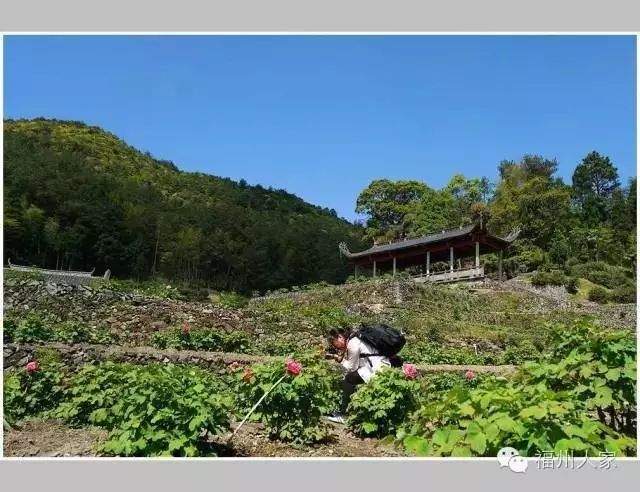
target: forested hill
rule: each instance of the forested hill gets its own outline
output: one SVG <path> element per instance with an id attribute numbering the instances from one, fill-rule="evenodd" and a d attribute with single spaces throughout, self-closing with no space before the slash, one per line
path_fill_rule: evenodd
<path id="1" fill-rule="evenodd" d="M 338 256 L 337 243 L 344 240 L 356 249 L 361 248 L 361 229 L 336 216 L 335 211 L 314 206 L 283 190 L 274 190 L 204 174 L 182 172 L 172 162 L 154 159 L 150 154 L 140 152 L 106 131 L 77 122 L 37 119 L 33 120 L 4 120 L 4 207 L 5 261 L 54 268 L 89 270 L 94 267 L 100 275 L 107 267 L 118 277 L 145 278 L 153 275 L 202 283 L 215 288 L 246 291 L 262 290 L 321 281 L 340 282 L 347 274 L 345 262 Z"/>

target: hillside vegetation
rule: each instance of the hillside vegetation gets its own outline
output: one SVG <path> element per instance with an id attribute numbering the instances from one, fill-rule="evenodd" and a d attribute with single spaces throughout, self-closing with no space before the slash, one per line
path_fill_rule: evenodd
<path id="1" fill-rule="evenodd" d="M 165 455 L 306 456 L 472 455 L 494 456 L 499 448 L 510 443 L 527 457 L 549 449 L 597 456 L 608 449 L 618 456 L 635 454 L 635 304 L 597 304 L 567 292 L 563 286 L 537 287 L 523 279 L 472 285 L 420 285 L 406 279 L 379 278 L 336 286 L 318 284 L 264 298 L 248 299 L 222 292 L 205 301 L 189 301 L 173 286 L 123 284 L 118 281 L 103 282 L 77 290 L 43 283 L 35 274 L 5 272 L 4 360 L 6 365 L 4 391 L 5 415 L 11 427 L 5 440 L 5 454 L 41 453 L 41 449 L 60 449 L 55 436 L 78 440 L 72 453 L 135 456 Z M 437 372 L 427 371 L 418 378 L 410 371 L 388 369 L 357 390 L 350 407 L 347 428 L 334 429 L 321 418 L 338 405 L 339 372 L 323 358 L 328 329 L 338 326 L 356 327 L 366 322 L 387 322 L 405 331 L 408 341 L 401 354 L 409 364 L 457 364 Z M 87 359 L 96 343 L 115 356 L 117 346 L 138 347 L 160 355 L 153 358 Z M 232 443 L 228 438 L 233 427 L 273 384 L 279 384 Z M 218 366 L 197 365 L 194 351 L 223 351 L 230 355 Z M 514 364 L 519 368 L 505 377 L 482 371 L 478 365 Z M 376 439 L 385 437 L 397 445 L 392 449 Z M 300 363 L 293 373 L 288 368 L 292 358 Z M 75 347 L 76 359 L 69 359 L 67 347 Z M 178 365 L 168 355 L 185 354 Z"/>
<path id="2" fill-rule="evenodd" d="M 335 211 L 314 206 L 283 190 L 274 190 L 204 174 L 181 172 L 173 163 L 156 159 L 135 149 L 107 131 L 77 122 L 37 119 L 4 122 L 4 214 L 5 256 L 14 262 L 52 268 L 105 271 L 108 267 L 116 277 L 141 279 L 153 275 L 207 285 L 214 288 L 248 292 L 321 281 L 340 282 L 346 277 L 346 265 L 337 253 L 337 243 L 345 240 L 358 249 L 360 245 L 358 228 L 336 216 Z"/>

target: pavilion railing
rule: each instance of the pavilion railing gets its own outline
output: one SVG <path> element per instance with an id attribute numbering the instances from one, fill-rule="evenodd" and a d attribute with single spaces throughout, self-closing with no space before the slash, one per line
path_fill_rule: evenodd
<path id="1" fill-rule="evenodd" d="M 438 272 L 430 272 L 429 274 L 423 273 L 412 276 L 417 282 L 450 282 L 468 280 L 481 279 L 485 277 L 484 270 L 484 266 L 480 266 L 478 267 L 473 267 L 442 271 Z"/>

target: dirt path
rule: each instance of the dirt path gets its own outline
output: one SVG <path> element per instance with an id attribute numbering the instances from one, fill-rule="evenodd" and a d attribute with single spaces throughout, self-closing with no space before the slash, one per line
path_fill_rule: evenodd
<path id="1" fill-rule="evenodd" d="M 261 424 L 247 423 L 240 430 L 230 445 L 215 444 L 226 441 L 226 436 L 211 441 L 219 456 L 236 457 L 376 457 L 403 456 L 402 452 L 390 445 L 384 444 L 375 439 L 361 439 L 349 433 L 343 425 L 332 424 L 332 439 L 326 443 L 309 446 L 301 446 L 269 439 Z M 25 421 L 20 427 L 4 432 L 4 457 L 51 457 L 98 456 L 96 450 L 108 434 L 104 429 L 88 428 L 73 429 L 56 420 L 40 421 Z"/>

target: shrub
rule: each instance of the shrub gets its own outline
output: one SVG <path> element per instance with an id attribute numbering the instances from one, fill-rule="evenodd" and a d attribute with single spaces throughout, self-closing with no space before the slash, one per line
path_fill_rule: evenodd
<path id="1" fill-rule="evenodd" d="M 578 278 L 574 277 L 566 277 L 565 287 L 568 293 L 575 294 L 578 292 L 579 288 Z"/>
<path id="2" fill-rule="evenodd" d="M 599 286 L 595 286 L 589 290 L 588 295 L 588 300 L 602 304 L 607 303 L 609 299 L 609 292 L 604 288 Z"/>
<path id="3" fill-rule="evenodd" d="M 540 271 L 535 273 L 531 278 L 531 283 L 536 286 L 541 286 L 552 285 L 556 286 L 565 285 L 567 280 L 564 274 L 560 271 L 556 270 L 553 270 L 548 272 Z"/>
<path id="4" fill-rule="evenodd" d="M 54 363 L 44 364 L 35 371 L 28 371 L 26 367 L 5 375 L 3 392 L 4 402 L 4 415 L 11 421 L 16 421 L 28 417 L 36 416 L 46 411 L 56 407 L 63 397 L 63 378 L 62 365 Z"/>
<path id="5" fill-rule="evenodd" d="M 195 456 L 203 453 L 202 434 L 217 434 L 228 429 L 231 397 L 224 392 L 220 384 L 204 371 L 170 364 L 165 365 L 153 364 L 141 366 L 108 362 L 97 366 L 86 366 L 70 380 L 65 400 L 55 412 L 56 416 L 76 425 L 93 424 L 111 430 L 101 450 L 107 454 L 130 456 L 154 456 L 158 455 Z"/>
<path id="6" fill-rule="evenodd" d="M 610 265 L 604 262 L 590 262 L 574 265 L 571 270 L 574 276 L 585 278 L 592 282 L 606 287 L 612 289 L 625 285 L 632 284 L 632 272 L 626 268 Z"/>
<path id="7" fill-rule="evenodd" d="M 393 432 L 416 407 L 420 385 L 419 381 L 408 379 L 400 370 L 390 368 L 379 371 L 365 384 L 360 385 L 357 391 L 352 395 L 348 410 L 348 424 L 356 434 L 368 436 L 383 436 Z"/>
<path id="8" fill-rule="evenodd" d="M 211 295 L 210 298 L 212 303 L 216 305 L 224 308 L 233 309 L 238 309 L 244 307 L 248 304 L 248 299 L 244 296 L 235 292 L 219 292 Z"/>
<path id="9" fill-rule="evenodd" d="M 325 361 L 306 359 L 303 363 L 302 372 L 296 376 L 286 373 L 284 360 L 266 364 L 257 365 L 241 375 L 238 387 L 238 405 L 247 411 L 284 375 L 283 381 L 269 393 L 253 415 L 255 419 L 264 423 L 271 437 L 286 441 L 301 443 L 311 443 L 321 441 L 328 436 L 327 426 L 321 421 L 321 417 L 336 409 L 338 400 L 337 375 Z"/>
<path id="10" fill-rule="evenodd" d="M 625 285 L 614 289 L 611 293 L 611 300 L 618 303 L 636 303 L 636 289 L 635 285 Z"/>

